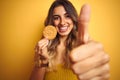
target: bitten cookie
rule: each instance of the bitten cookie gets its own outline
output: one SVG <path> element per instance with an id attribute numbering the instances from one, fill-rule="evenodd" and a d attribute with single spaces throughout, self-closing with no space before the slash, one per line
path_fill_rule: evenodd
<path id="1" fill-rule="evenodd" d="M 57 31 L 55 27 L 51 25 L 49 25 L 45 27 L 43 31 L 43 36 L 48 39 L 51 40 L 55 38 L 57 34 Z"/>

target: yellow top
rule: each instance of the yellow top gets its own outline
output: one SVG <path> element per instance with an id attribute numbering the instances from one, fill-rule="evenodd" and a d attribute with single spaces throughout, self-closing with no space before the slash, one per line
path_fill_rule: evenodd
<path id="1" fill-rule="evenodd" d="M 69 69 L 64 67 L 63 65 L 59 65 L 58 64 L 57 69 L 56 71 L 47 72 L 45 76 L 45 80 L 78 80 L 76 75 L 72 72 L 73 71 Z"/>

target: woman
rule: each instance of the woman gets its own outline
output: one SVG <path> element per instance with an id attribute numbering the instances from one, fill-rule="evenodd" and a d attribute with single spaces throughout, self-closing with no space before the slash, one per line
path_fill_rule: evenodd
<path id="1" fill-rule="evenodd" d="M 85 5 L 81 10 L 80 16 L 78 17 L 77 13 L 73 5 L 67 0 L 58 0 L 54 1 L 49 10 L 48 15 L 45 22 L 45 26 L 50 25 L 56 26 L 55 27 L 57 31 L 57 35 L 55 39 L 51 40 L 49 40 L 43 37 L 38 43 L 36 47 L 35 61 L 38 61 L 39 58 L 41 62 L 39 68 L 36 64 L 31 75 L 30 79 L 33 80 L 79 80 L 105 80 L 109 79 L 109 64 L 108 66 L 109 59 L 108 55 L 104 52 L 103 48 L 100 43 L 98 43 L 90 39 L 88 33 L 87 28 L 88 26 L 87 25 L 89 21 L 89 15 L 90 11 L 89 6 Z"/>

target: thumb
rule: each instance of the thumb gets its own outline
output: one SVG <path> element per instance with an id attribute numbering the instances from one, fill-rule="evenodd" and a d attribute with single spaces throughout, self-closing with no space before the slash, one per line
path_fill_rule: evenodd
<path id="1" fill-rule="evenodd" d="M 90 19 L 90 6 L 87 4 L 86 4 L 82 6 L 80 14 L 78 20 L 78 38 L 82 38 L 83 43 L 87 43 L 90 39 L 88 28 L 88 26 Z"/>

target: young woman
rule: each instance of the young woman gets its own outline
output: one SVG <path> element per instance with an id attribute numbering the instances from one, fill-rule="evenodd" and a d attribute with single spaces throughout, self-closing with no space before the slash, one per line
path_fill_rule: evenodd
<path id="1" fill-rule="evenodd" d="M 79 80 L 105 80 L 109 79 L 109 66 L 108 61 L 109 63 L 109 58 L 108 54 L 105 53 L 101 44 L 90 39 L 88 33 L 87 29 L 89 20 L 90 9 L 88 5 L 84 5 L 81 10 L 80 16 L 78 17 L 77 13 L 74 7 L 71 2 L 68 1 L 70 0 L 58 0 L 54 1 L 49 10 L 48 15 L 45 22 L 45 26 L 50 25 L 56 26 L 55 27 L 57 31 L 57 35 L 55 39 L 51 40 L 49 40 L 43 37 L 38 43 L 35 50 L 35 61 L 39 61 L 38 60 L 41 62 L 39 66 L 35 65 L 35 66 L 31 75 L 30 80 Z"/>

